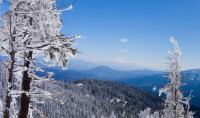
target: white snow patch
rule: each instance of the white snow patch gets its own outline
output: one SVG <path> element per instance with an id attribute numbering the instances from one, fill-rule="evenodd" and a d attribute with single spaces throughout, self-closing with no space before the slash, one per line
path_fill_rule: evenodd
<path id="1" fill-rule="evenodd" d="M 110 102 L 113 102 L 115 100 L 111 99 Z"/>
<path id="2" fill-rule="evenodd" d="M 125 113 L 124 110 L 122 115 L 124 118 L 125 114 Z"/>
<path id="3" fill-rule="evenodd" d="M 77 84 L 77 86 L 84 86 L 82 85 L 84 84 L 81 83 Z"/>
<path id="4" fill-rule="evenodd" d="M 157 87 L 155 85 L 152 90 L 155 92 L 157 89 Z"/>
<path id="5" fill-rule="evenodd" d="M 127 103 L 127 102 L 126 100 L 125 103 L 123 105 L 124 107 Z"/>
<path id="6" fill-rule="evenodd" d="M 118 99 L 116 99 L 118 103 L 121 101 L 121 100 L 117 98 Z"/>

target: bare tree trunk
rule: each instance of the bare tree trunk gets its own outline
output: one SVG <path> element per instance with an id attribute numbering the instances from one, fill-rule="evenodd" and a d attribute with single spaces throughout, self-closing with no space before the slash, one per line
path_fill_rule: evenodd
<path id="1" fill-rule="evenodd" d="M 28 116 L 29 107 L 30 101 L 30 96 L 26 95 L 26 93 L 22 93 L 21 95 L 20 108 L 19 114 L 18 118 L 27 118 Z M 31 79 L 28 74 L 28 70 L 26 70 L 25 72 L 24 70 L 22 81 L 22 91 L 28 92 L 30 91 L 30 87 Z M 24 66 L 28 68 L 29 68 L 30 62 L 30 61 L 32 58 L 32 51 L 29 51 L 27 55 L 28 60 L 25 61 Z"/>
<path id="2" fill-rule="evenodd" d="M 3 117 L 5 118 L 9 118 L 9 114 L 11 99 L 11 95 L 9 95 L 10 90 L 12 90 L 12 86 L 13 76 L 13 72 L 15 60 L 14 58 L 15 56 L 15 52 L 13 51 L 12 50 L 10 54 L 11 56 L 11 66 L 8 70 L 9 75 L 8 78 L 8 82 L 10 85 L 6 93 L 5 102 L 6 103 Z"/>

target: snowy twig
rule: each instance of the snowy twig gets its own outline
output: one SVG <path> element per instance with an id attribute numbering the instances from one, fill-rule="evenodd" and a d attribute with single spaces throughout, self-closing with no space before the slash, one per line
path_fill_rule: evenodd
<path id="1" fill-rule="evenodd" d="M 36 108 L 32 106 L 30 106 L 30 110 L 31 109 L 37 112 L 37 114 L 38 112 L 40 116 L 44 118 L 48 118 L 43 114 L 45 113 L 43 113 L 39 110 Z"/>

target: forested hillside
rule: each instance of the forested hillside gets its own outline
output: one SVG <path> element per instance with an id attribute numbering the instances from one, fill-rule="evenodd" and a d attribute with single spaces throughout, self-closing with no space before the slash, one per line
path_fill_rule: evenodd
<path id="1" fill-rule="evenodd" d="M 71 82 L 64 82 L 66 83 L 59 82 L 48 84 L 48 87 L 46 87 L 50 92 L 55 93 L 60 93 L 59 100 L 63 100 L 63 104 L 57 101 L 48 100 L 42 105 L 36 106 L 49 118 L 89 118 L 93 115 L 99 118 L 102 116 L 105 118 L 109 117 L 113 111 L 117 118 L 136 118 L 139 112 L 149 107 L 153 109 L 153 111 L 157 110 L 162 108 L 162 99 L 148 92 L 120 83 L 106 81 L 98 80 L 91 80 L 85 79 L 83 80 L 79 80 Z M 39 118 L 39 114 L 38 115 Z"/>

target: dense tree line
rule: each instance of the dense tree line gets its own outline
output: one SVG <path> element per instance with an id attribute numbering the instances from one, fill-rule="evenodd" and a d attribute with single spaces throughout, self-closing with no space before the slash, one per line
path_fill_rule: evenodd
<path id="1" fill-rule="evenodd" d="M 52 100 L 48 100 L 43 104 L 35 104 L 34 106 L 44 113 L 48 118 L 58 118 L 56 117 L 63 118 L 89 118 L 93 116 L 97 118 L 103 117 L 108 118 L 111 114 L 113 112 L 117 118 L 136 118 L 139 112 L 149 107 L 153 109 L 153 111 L 158 110 L 163 108 L 163 100 L 159 97 L 150 93 L 136 88 L 131 86 L 128 86 L 122 83 L 99 80 L 83 79 L 84 80 L 79 80 L 71 82 L 67 82 L 63 83 L 64 82 L 49 83 L 42 87 L 52 93 L 61 93 L 57 97 L 57 99 Z M 39 114 L 35 114 L 35 116 L 39 117 Z"/>

